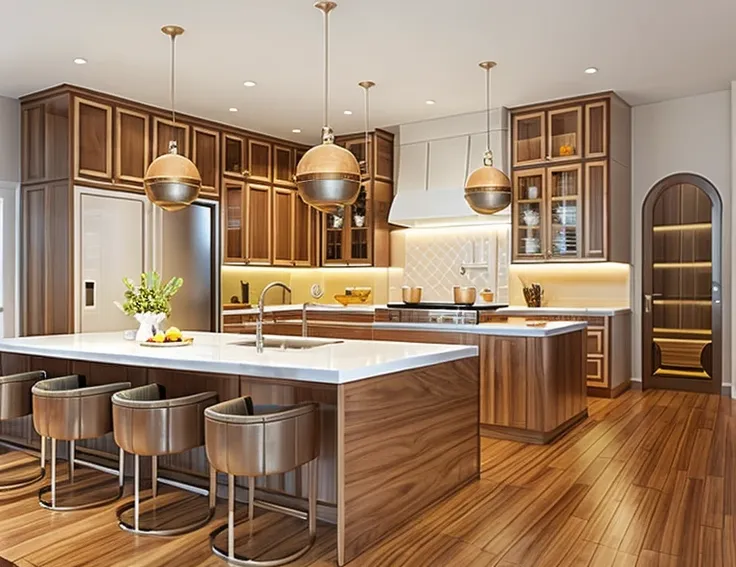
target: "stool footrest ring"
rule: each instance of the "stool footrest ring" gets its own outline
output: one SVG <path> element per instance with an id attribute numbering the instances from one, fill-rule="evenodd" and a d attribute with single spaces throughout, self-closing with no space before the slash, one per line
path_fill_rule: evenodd
<path id="1" fill-rule="evenodd" d="M 137 530 L 133 524 L 125 521 L 122 517 L 125 512 L 134 509 L 136 503 L 130 502 L 119 507 L 116 512 L 119 527 L 123 530 L 130 533 L 141 535 L 164 537 L 175 536 L 194 531 L 208 524 L 215 514 L 215 508 L 210 507 L 207 514 L 204 518 L 188 524 L 174 528 L 164 529 L 150 528 L 148 529 L 140 527 Z M 156 499 L 152 496 L 139 501 L 140 504 Z"/>
<path id="2" fill-rule="evenodd" d="M 226 523 L 210 533 L 211 549 L 215 555 L 223 559 L 229 563 L 238 567 L 277 567 L 292 562 L 306 554 L 312 547 L 316 540 L 316 534 L 310 534 L 309 541 L 305 546 L 286 557 L 270 560 L 260 561 L 243 556 L 236 553 L 231 558 L 228 554 L 227 550 L 221 548 L 214 543 L 217 536 L 228 529 L 228 524 Z"/>
<path id="3" fill-rule="evenodd" d="M 38 482 L 45 478 L 47 469 L 39 467 L 34 477 L 30 478 L 22 479 L 12 482 L 0 482 L 0 491 L 7 491 L 21 488 L 29 486 Z M 7 473 L 6 469 L 3 473 Z"/>

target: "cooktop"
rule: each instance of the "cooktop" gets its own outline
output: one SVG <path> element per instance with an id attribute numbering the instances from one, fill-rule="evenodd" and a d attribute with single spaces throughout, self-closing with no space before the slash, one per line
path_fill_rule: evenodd
<path id="1" fill-rule="evenodd" d="M 419 309 L 442 310 L 472 310 L 476 311 L 495 310 L 509 306 L 508 304 L 494 303 L 468 304 L 459 304 L 448 302 L 421 302 L 416 304 L 398 303 L 388 303 L 387 306 L 390 309 Z"/>

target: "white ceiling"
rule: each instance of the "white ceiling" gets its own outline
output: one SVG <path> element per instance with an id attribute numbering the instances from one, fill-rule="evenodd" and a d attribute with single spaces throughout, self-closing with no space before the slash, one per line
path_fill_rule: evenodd
<path id="1" fill-rule="evenodd" d="M 727 88 L 736 75 L 735 1 L 731 0 L 570 0 L 563 2 L 542 0 L 340 0 L 332 16 L 332 123 L 337 133 L 363 129 L 361 79 L 378 82 L 371 92 L 372 125 L 385 126 L 480 110 L 484 104 L 484 77 L 476 62 L 494 58 L 499 64 L 493 74 L 493 106 L 509 106 L 613 88 L 634 105 Z M 0 94 L 16 97 L 66 81 L 161 106 L 168 106 L 169 43 L 158 29 L 165 24 L 180 24 L 188 31 L 177 43 L 178 73 L 178 108 L 185 112 L 308 143 L 316 142 L 321 124 L 322 65 L 322 19 L 309 0 L 0 0 Z M 595 76 L 582 73 L 590 65 L 601 69 Z M 87 57 L 88 65 L 73 65 L 74 57 Z M 259 84 L 250 90 L 241 84 L 250 78 Z M 342 115 L 345 108 L 355 111 L 351 117 Z M 435 99 L 437 104 L 429 107 L 424 100 Z M 292 128 L 302 128 L 303 134 L 292 134 Z"/>

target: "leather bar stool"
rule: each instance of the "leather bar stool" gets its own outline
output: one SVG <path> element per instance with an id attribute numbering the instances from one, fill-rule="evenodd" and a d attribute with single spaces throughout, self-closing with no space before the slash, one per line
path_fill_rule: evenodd
<path id="1" fill-rule="evenodd" d="M 69 441 L 69 480 L 73 484 L 75 471 L 75 445 L 76 441 L 101 437 L 112 431 L 112 416 L 111 397 L 116 392 L 131 387 L 129 381 L 95 386 L 86 386 L 85 377 L 77 375 L 71 375 L 39 381 L 32 388 L 33 416 L 34 426 L 39 436 L 51 438 L 51 485 L 39 490 L 39 501 L 42 507 L 58 511 L 67 511 L 94 508 L 117 500 L 123 495 L 124 469 L 124 453 L 120 449 L 119 458 L 119 487 L 116 496 L 77 505 L 58 505 L 56 494 L 56 441 L 60 440 Z M 50 499 L 43 498 L 50 491 Z"/>
<path id="2" fill-rule="evenodd" d="M 32 414 L 32 400 L 31 389 L 35 383 L 46 378 L 46 373 L 42 371 L 35 371 L 4 376 L 0 377 L 0 421 L 11 420 Z M 41 451 L 39 471 L 30 478 L 20 479 L 14 481 L 0 482 L 0 490 L 10 490 L 25 487 L 39 481 L 45 477 L 45 437 L 41 437 Z"/>
<path id="3" fill-rule="evenodd" d="M 165 388 L 157 383 L 117 392 L 112 398 L 114 434 L 116 443 L 125 451 L 134 455 L 134 501 L 120 507 L 117 511 L 119 525 L 123 530 L 142 535 L 169 536 L 191 532 L 207 524 L 215 513 L 216 497 L 216 472 L 210 469 L 209 509 L 206 517 L 183 526 L 165 529 L 157 528 L 144 529 L 140 525 L 140 456 L 152 457 L 152 496 L 144 501 L 157 498 L 158 472 L 158 457 L 181 453 L 204 445 L 204 410 L 217 402 L 217 392 L 208 392 L 177 398 L 167 399 Z M 134 511 L 133 525 L 124 520 L 121 515 L 132 507 Z"/>
<path id="4" fill-rule="evenodd" d="M 272 567 L 292 562 L 306 553 L 314 544 L 316 537 L 317 462 L 319 454 L 320 424 L 319 406 L 315 403 L 306 403 L 290 406 L 262 405 L 253 407 L 250 398 L 240 398 L 218 404 L 205 410 L 205 426 L 206 448 L 209 461 L 214 468 L 228 475 L 228 522 L 210 534 L 211 548 L 215 555 L 239 567 Z M 248 499 L 248 519 L 252 522 L 254 514 L 254 506 L 290 515 L 308 521 L 309 542 L 302 548 L 288 556 L 264 561 L 255 560 L 235 553 L 234 530 L 234 476 L 247 476 L 249 482 Z M 261 501 L 255 499 L 255 477 L 283 473 L 308 465 L 308 512 L 297 510 Z M 224 550 L 216 545 L 215 539 L 226 528 L 228 532 L 228 549 Z"/>

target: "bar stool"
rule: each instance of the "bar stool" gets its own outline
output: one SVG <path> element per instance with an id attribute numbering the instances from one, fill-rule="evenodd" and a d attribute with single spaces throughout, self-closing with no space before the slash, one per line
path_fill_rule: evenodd
<path id="1" fill-rule="evenodd" d="M 64 440 L 69 442 L 69 458 L 68 462 L 70 483 L 74 484 L 75 466 L 75 441 L 101 437 L 112 431 L 112 420 L 111 397 L 115 392 L 131 387 L 129 381 L 96 386 L 86 386 L 86 379 L 78 374 L 62 377 L 39 381 L 32 388 L 33 418 L 34 426 L 39 436 L 51 438 L 51 485 L 39 490 L 39 502 L 42 507 L 57 511 L 66 511 L 79 510 L 97 507 L 117 500 L 123 495 L 124 469 L 124 453 L 120 449 L 119 458 L 119 485 L 118 492 L 115 496 L 78 505 L 57 505 L 56 490 L 56 440 Z M 43 497 L 50 492 L 49 501 Z"/>
<path id="2" fill-rule="evenodd" d="M 228 522 L 210 534 L 211 548 L 215 555 L 239 567 L 274 567 L 294 561 L 305 554 L 314 544 L 316 535 L 317 460 L 319 453 L 320 425 L 319 406 L 315 403 L 305 403 L 289 406 L 264 405 L 253 407 L 250 398 L 240 398 L 218 404 L 205 410 L 205 432 L 207 456 L 214 469 L 228 474 Z M 286 557 L 263 561 L 255 560 L 235 553 L 234 530 L 234 476 L 247 476 L 249 482 L 248 499 L 248 517 L 251 522 L 254 516 L 254 506 L 292 516 L 308 521 L 309 540 L 306 546 Z M 284 473 L 308 464 L 308 513 L 255 499 L 255 477 Z M 216 545 L 215 539 L 226 528 L 228 532 L 228 550 L 223 550 Z"/>
<path id="3" fill-rule="evenodd" d="M 4 376 L 0 377 L 0 421 L 11 420 L 32 414 L 32 401 L 31 388 L 37 381 L 45 379 L 46 375 L 45 371 L 35 371 Z M 10 482 L 0 482 L 0 490 L 10 490 L 25 487 L 39 481 L 45 477 L 45 438 L 41 436 L 41 451 L 39 471 L 31 478 L 26 478 Z"/>
<path id="4" fill-rule="evenodd" d="M 140 527 L 140 456 L 150 456 L 152 460 L 152 496 L 142 502 L 157 498 L 158 479 L 158 457 L 181 453 L 204 445 L 204 409 L 217 402 L 217 392 L 207 392 L 183 397 L 167 399 L 165 388 L 157 383 L 118 392 L 112 396 L 114 437 L 121 450 L 134 455 L 134 501 L 118 508 L 117 513 L 120 529 L 140 535 L 169 536 L 191 532 L 207 524 L 215 513 L 216 499 L 216 472 L 210 467 L 209 510 L 205 518 L 181 527 L 166 529 L 153 528 L 145 529 Z M 132 524 L 123 520 L 122 514 L 134 508 L 134 520 Z"/>

